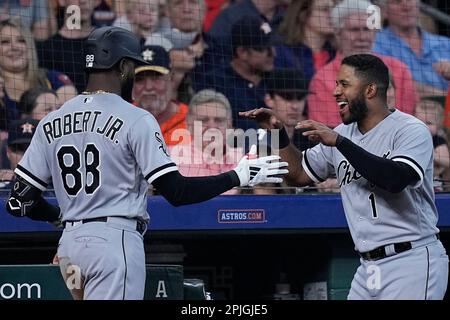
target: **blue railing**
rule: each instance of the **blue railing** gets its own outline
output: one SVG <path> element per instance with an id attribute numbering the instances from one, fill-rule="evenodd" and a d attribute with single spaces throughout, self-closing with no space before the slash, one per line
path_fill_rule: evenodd
<path id="1" fill-rule="evenodd" d="M 175 208 L 160 196 L 149 196 L 148 203 L 148 211 L 151 217 L 150 230 L 167 231 L 178 231 L 187 230 L 191 231 L 212 230 L 235 230 L 244 229 L 248 230 L 293 229 L 335 229 L 347 227 L 340 196 L 339 194 L 303 194 L 299 195 L 270 195 L 264 196 L 256 195 L 220 196 L 208 201 L 198 204 L 179 207 Z M 57 231 L 54 227 L 47 223 L 33 221 L 27 218 L 15 218 L 6 213 L 4 207 L 5 197 L 1 197 L 0 211 L 0 232 L 24 232 Z M 450 193 L 436 194 L 436 202 L 440 216 L 438 226 L 442 228 L 450 227 Z M 49 199 L 52 203 L 55 199 Z"/>

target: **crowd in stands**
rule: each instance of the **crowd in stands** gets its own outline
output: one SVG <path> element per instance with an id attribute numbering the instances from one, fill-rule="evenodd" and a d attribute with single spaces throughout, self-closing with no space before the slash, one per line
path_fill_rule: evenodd
<path id="1" fill-rule="evenodd" d="M 143 0 L 3 0 L 0 4 L 0 181 L 12 180 L 17 157 L 26 149 L 26 141 L 19 146 L 10 140 L 16 137 L 18 128 L 33 126 L 48 114 L 85 89 L 83 44 L 91 31 L 100 26 L 112 25 L 130 30 L 142 40 L 142 58 L 151 64 L 136 66 L 133 93 L 133 104 L 152 113 L 159 123 L 167 145 L 182 174 L 189 175 L 208 175 L 230 170 L 248 149 L 249 145 L 236 143 L 240 135 L 226 129 L 256 130 L 259 144 L 272 138 L 258 130 L 257 123 L 239 117 L 237 113 L 259 107 L 274 109 L 285 124 L 292 141 L 301 151 L 313 146 L 295 127 L 297 122 L 307 119 L 317 120 L 333 128 L 340 124 L 339 109 L 333 96 L 336 78 L 342 59 L 352 54 L 371 53 L 380 57 L 389 68 L 391 81 L 388 93 L 388 105 L 417 117 L 428 125 L 435 149 L 435 190 L 450 191 L 450 157 L 449 153 L 450 125 L 450 38 L 438 33 L 437 23 L 420 12 L 420 0 Z M 374 3 L 381 9 L 380 24 L 374 27 L 373 12 L 367 9 Z M 335 179 L 316 187 L 320 190 L 332 190 L 338 187 Z M 437 9 L 449 10 L 449 6 Z M 33 132 L 27 131 L 28 139 Z"/>

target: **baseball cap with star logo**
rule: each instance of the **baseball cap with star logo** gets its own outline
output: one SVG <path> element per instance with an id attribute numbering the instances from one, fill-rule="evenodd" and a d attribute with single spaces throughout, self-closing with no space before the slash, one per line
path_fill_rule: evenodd
<path id="1" fill-rule="evenodd" d="M 145 45 L 141 52 L 142 58 L 149 64 L 143 65 L 138 65 L 135 70 L 135 74 L 145 71 L 154 71 L 163 74 L 168 74 L 170 71 L 170 60 L 168 52 L 161 46 L 149 45 Z"/>
<path id="2" fill-rule="evenodd" d="M 233 48 L 242 47 L 250 48 L 254 48 L 258 50 L 264 49 L 272 46 L 274 42 L 272 29 L 270 25 L 265 21 L 258 17 L 252 16 L 245 16 L 237 21 L 232 27 L 231 35 Z"/>
<path id="3" fill-rule="evenodd" d="M 13 121 L 10 128 L 8 132 L 8 146 L 14 145 L 21 144 L 29 144 L 31 141 L 34 134 L 39 121 L 38 120 L 27 118 L 29 119 L 22 119 Z"/>

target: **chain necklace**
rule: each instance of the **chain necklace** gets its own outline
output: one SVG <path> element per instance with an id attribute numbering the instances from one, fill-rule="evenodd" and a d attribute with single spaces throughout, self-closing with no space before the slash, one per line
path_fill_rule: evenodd
<path id="1" fill-rule="evenodd" d="M 96 91 L 91 92 L 87 91 L 83 91 L 81 94 L 85 95 L 100 94 L 106 93 L 110 93 L 110 92 L 102 90 L 98 90 Z"/>

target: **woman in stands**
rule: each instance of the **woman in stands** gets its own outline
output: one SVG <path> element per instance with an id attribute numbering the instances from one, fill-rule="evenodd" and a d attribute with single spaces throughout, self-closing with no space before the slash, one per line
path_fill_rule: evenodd
<path id="1" fill-rule="evenodd" d="M 282 22 L 278 30 L 280 38 L 281 44 L 276 46 L 275 68 L 290 68 L 300 70 L 307 78 L 311 79 L 315 72 L 321 67 L 331 61 L 334 57 L 336 52 L 331 42 L 334 32 L 332 27 L 330 14 L 333 7 L 333 0 L 294 0 L 287 9 Z"/>
<path id="2" fill-rule="evenodd" d="M 0 21 L 0 69 L 4 78 L 5 86 L 3 102 L 6 108 L 6 116 L 7 124 L 13 120 L 20 118 L 20 112 L 17 105 L 23 93 L 30 88 L 39 87 L 49 88 L 55 90 L 61 102 L 66 101 L 76 95 L 76 90 L 71 81 L 67 76 L 59 72 L 52 70 L 46 70 L 38 67 L 38 61 L 33 37 L 29 30 L 23 27 L 17 22 L 13 20 Z"/>

